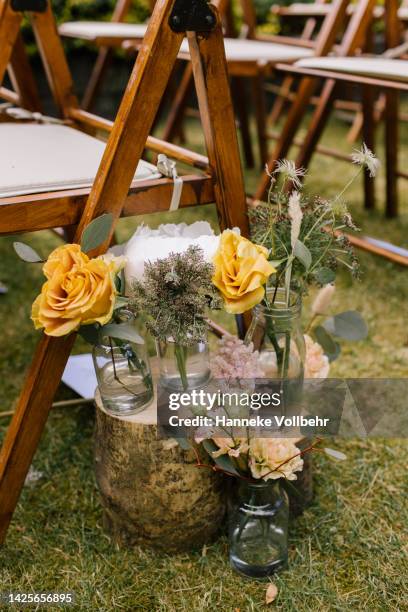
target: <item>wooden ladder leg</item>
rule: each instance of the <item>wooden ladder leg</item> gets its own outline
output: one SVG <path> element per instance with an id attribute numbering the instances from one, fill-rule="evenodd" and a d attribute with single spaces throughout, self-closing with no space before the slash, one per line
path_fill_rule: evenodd
<path id="1" fill-rule="evenodd" d="M 254 159 L 250 129 L 249 115 L 246 97 L 245 79 L 238 77 L 232 77 L 231 82 L 231 89 L 233 101 L 237 116 L 245 161 L 246 167 L 249 168 L 254 168 Z"/>
<path id="2" fill-rule="evenodd" d="M 385 138 L 386 160 L 386 206 L 385 213 L 388 218 L 394 218 L 398 216 L 398 160 L 399 138 L 399 92 L 388 90 L 385 95 L 386 97 L 385 120 Z"/>
<path id="3" fill-rule="evenodd" d="M 258 74 L 252 79 L 253 83 L 253 90 L 255 105 L 255 111 L 257 130 L 260 161 L 261 169 L 264 169 L 265 163 L 267 163 L 268 157 L 268 153 L 266 129 L 267 119 L 264 83 L 264 79 L 262 74 Z"/>
<path id="4" fill-rule="evenodd" d="M 184 69 L 182 77 L 174 100 L 169 111 L 162 137 L 166 142 L 173 142 L 180 130 L 187 106 L 189 96 L 192 90 L 193 84 L 193 75 L 191 63 L 189 62 Z"/>
<path id="5" fill-rule="evenodd" d="M 15 90 L 19 94 L 20 103 L 23 107 L 31 111 L 40 112 L 42 107 L 37 87 L 27 55 L 23 40 L 21 34 L 18 34 L 10 60 L 9 73 L 11 81 Z"/>
<path id="6" fill-rule="evenodd" d="M 321 136 L 331 112 L 336 84 L 336 82 L 332 79 L 326 81 L 323 87 L 318 104 L 312 118 L 312 120 L 296 160 L 296 166 L 299 167 L 307 168 Z"/>
<path id="7" fill-rule="evenodd" d="M 287 74 L 284 78 L 278 94 L 277 95 L 268 118 L 268 124 L 274 124 L 278 122 L 282 114 L 285 104 L 288 100 L 294 82 L 294 78 Z"/>
<path id="8" fill-rule="evenodd" d="M 199 107 L 210 164 L 215 170 L 217 178 L 215 189 L 216 202 L 221 228 L 240 227 L 243 235 L 249 235 L 248 220 L 246 210 L 246 200 L 243 176 L 239 152 L 234 113 L 231 99 L 221 24 L 219 20 L 215 30 L 207 37 L 199 37 L 194 33 L 188 32 L 188 38 Z"/>
<path id="9" fill-rule="evenodd" d="M 100 90 L 103 79 L 111 63 L 112 55 L 112 50 L 108 47 L 101 47 L 99 50 L 98 55 L 82 99 L 81 105 L 84 110 L 90 111 L 94 108 L 96 96 L 97 96 Z"/>
<path id="10" fill-rule="evenodd" d="M 375 141 L 374 134 L 375 130 L 374 121 L 374 107 L 375 101 L 374 88 L 367 86 L 363 86 L 362 99 L 362 103 L 363 123 L 362 127 L 363 131 L 363 140 L 369 149 L 373 151 L 375 150 Z M 365 198 L 364 205 L 367 210 L 373 210 L 375 207 L 375 183 L 374 179 L 370 177 L 369 173 L 365 168 L 364 175 L 364 194 Z"/>
<path id="11" fill-rule="evenodd" d="M 81 219 L 75 238 L 78 242 L 84 228 L 93 218 L 105 212 L 111 212 L 115 219 L 119 217 L 138 163 L 143 151 L 153 121 L 166 87 L 184 35 L 172 33 L 168 24 L 174 0 L 158 0 L 148 30 L 119 110 L 117 119 L 108 141 L 96 178 Z M 75 333 L 65 338 L 43 337 L 36 352 L 0 453 L 0 544 L 4 540 L 32 459 L 37 448 L 45 425 L 50 407 L 75 339 Z M 103 253 L 109 245 L 114 229 L 100 248 L 92 254 Z"/>
<path id="12" fill-rule="evenodd" d="M 22 20 L 22 14 L 12 10 L 8 1 L 9 0 L 0 0 L 0 80 L 0 84 L 3 82 L 6 70 L 11 59 L 14 47 L 17 39 L 20 34 L 20 28 Z"/>
<path id="13" fill-rule="evenodd" d="M 277 161 L 285 157 L 288 153 L 296 133 L 305 114 L 316 85 L 316 79 L 310 78 L 304 78 L 301 82 L 295 99 L 290 108 L 287 118 L 281 131 L 279 137 L 272 154 L 269 159 L 268 164 L 269 172 L 273 171 Z M 254 196 L 257 199 L 262 200 L 266 195 L 270 182 L 270 178 L 265 171 L 262 176 Z"/>

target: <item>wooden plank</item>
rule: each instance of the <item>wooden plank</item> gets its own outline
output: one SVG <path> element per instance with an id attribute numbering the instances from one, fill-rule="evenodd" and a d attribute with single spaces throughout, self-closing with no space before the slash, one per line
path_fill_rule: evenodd
<path id="1" fill-rule="evenodd" d="M 67 108 L 78 107 L 78 101 L 74 93 L 74 88 L 72 79 L 52 11 L 51 4 L 49 1 L 46 12 L 42 13 L 31 13 L 31 19 L 32 25 L 36 40 L 37 45 L 42 58 L 48 81 L 50 87 L 62 118 L 67 116 Z"/>
<path id="2" fill-rule="evenodd" d="M 208 155 L 216 180 L 214 188 L 221 228 L 239 227 L 244 235 L 249 235 L 249 228 L 246 210 L 246 202 L 244 182 L 239 152 L 234 113 L 230 94 L 229 83 L 221 25 L 219 18 L 216 28 L 209 37 L 202 36 L 198 37 L 195 33 L 188 32 L 188 38 L 195 83 Z"/>
<path id="3" fill-rule="evenodd" d="M 77 189 L 58 192 L 51 192 L 34 195 L 0 199 L 0 235 L 20 233 L 76 225 L 79 221 L 91 189 Z M 130 187 L 121 216 L 131 216 L 168 211 L 173 189 L 173 180 L 163 178 L 138 183 L 136 187 Z M 180 208 L 196 205 L 204 205 L 215 201 L 212 178 L 195 175 L 183 175 L 183 189 L 180 202 Z"/>
<path id="4" fill-rule="evenodd" d="M 14 45 L 12 54 L 10 59 L 9 74 L 14 90 L 18 93 L 19 101 L 19 105 L 31 111 L 41 112 L 42 107 L 37 87 L 27 55 L 21 34 L 19 34 Z"/>
<path id="5" fill-rule="evenodd" d="M 13 11 L 10 6 L 9 0 L 0 0 L 0 39 L 1 43 L 0 48 L 0 83 L 2 83 L 4 79 L 5 73 L 12 55 L 14 45 L 16 40 L 19 35 L 22 18 L 22 14 Z"/>

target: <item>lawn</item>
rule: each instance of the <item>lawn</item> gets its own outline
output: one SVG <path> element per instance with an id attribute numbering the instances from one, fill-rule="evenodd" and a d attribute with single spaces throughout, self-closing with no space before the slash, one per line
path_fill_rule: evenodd
<path id="1" fill-rule="evenodd" d="M 116 550 L 102 530 L 100 505 L 92 467 L 93 408 L 54 409 L 34 461 L 35 475 L 25 487 L 4 547 L 0 551 L 0 591 L 73 591 L 76 595 L 76 610 L 181 611 L 218 610 L 228 612 L 263 610 L 266 584 L 241 578 L 228 567 L 226 537 L 201 551 L 171 557 L 146 550 Z M 408 578 L 407 531 L 407 445 L 405 440 L 336 440 L 331 444 L 347 454 L 347 462 L 334 463 L 317 456 L 315 464 L 315 500 L 303 515 L 291 523 L 290 533 L 290 568 L 273 578 L 280 592 L 273 607 L 287 611 L 404 610 L 407 604 L 405 592 Z M 408 288 L 406 269 L 366 254 L 361 254 L 362 280 L 352 285 L 346 274 L 340 276 L 333 309 L 357 308 L 364 315 L 370 330 L 367 340 L 342 346 L 343 354 L 332 370 L 332 375 L 368 377 L 408 377 L 408 338 L 406 311 Z M 30 306 L 42 282 L 41 269 L 21 263 L 12 252 L 13 236 L 0 240 L 0 279 L 9 286 L 9 294 L 0 297 L 3 345 L 0 355 L 0 411 L 10 410 L 17 396 L 37 338 L 29 319 Z M 352 210 L 365 232 L 408 247 L 408 187 L 401 187 L 401 218 L 385 222 L 382 213 L 383 176 L 378 181 L 378 213 L 363 212 L 361 184 L 356 184 L 347 196 Z M 326 196 L 337 192 L 353 170 L 344 163 L 316 155 L 307 182 L 307 190 Z M 191 220 L 205 217 L 217 223 L 213 206 L 165 216 L 143 217 L 145 222 L 156 223 L 166 220 Z M 59 242 L 49 231 L 23 238 L 44 255 Z M 345 125 L 333 121 L 324 141 L 348 150 L 344 143 Z M 119 234 L 122 241 L 126 239 L 140 219 L 120 222 Z M 201 149 L 201 133 L 195 128 L 189 131 L 194 147 Z M 246 173 L 248 192 L 255 186 L 257 172 Z M 68 390 L 60 387 L 58 398 L 71 396 Z M 408 155 L 406 146 L 400 160 L 406 166 Z M 77 343 L 76 351 L 86 351 L 86 345 Z M 9 419 L 0 420 L 3 431 Z"/>

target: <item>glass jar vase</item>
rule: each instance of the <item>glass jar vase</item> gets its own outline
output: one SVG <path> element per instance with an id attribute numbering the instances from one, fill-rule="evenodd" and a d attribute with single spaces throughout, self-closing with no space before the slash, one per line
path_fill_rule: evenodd
<path id="1" fill-rule="evenodd" d="M 285 297 L 285 291 L 282 287 L 275 290 L 268 290 L 266 294 L 266 304 L 259 305 L 254 308 L 252 321 L 245 338 L 246 344 L 252 342 L 255 349 L 259 351 L 259 364 L 264 373 L 265 378 L 270 379 L 296 380 L 302 383 L 304 375 L 305 343 L 301 325 L 301 312 L 302 304 L 300 295 L 291 291 L 288 306 Z"/>
<path id="2" fill-rule="evenodd" d="M 139 335 L 139 341 L 132 341 L 124 338 L 122 333 L 122 338 L 116 337 L 103 337 L 100 344 L 93 347 L 93 360 L 103 407 L 107 412 L 116 416 L 129 416 L 141 412 L 152 402 L 154 395 L 150 363 L 145 343 Z M 129 326 L 133 326 L 136 332 L 136 322 L 133 316 L 129 314 L 124 321 L 129 332 Z M 137 332 L 134 339 L 138 339 Z"/>
<path id="3" fill-rule="evenodd" d="M 206 339 L 187 345 L 182 345 L 175 342 L 171 337 L 164 341 L 156 340 L 156 346 L 157 354 L 159 359 L 160 383 L 166 390 L 177 391 L 186 391 L 199 388 L 207 384 L 211 378 L 208 343 Z"/>
<path id="4" fill-rule="evenodd" d="M 280 479 L 256 482 L 250 482 L 238 479 L 233 482 L 228 503 L 228 521 L 229 555 L 231 566 L 239 572 L 249 577 L 258 578 L 266 577 L 287 566 L 288 556 L 288 524 L 289 510 L 288 497 Z"/>

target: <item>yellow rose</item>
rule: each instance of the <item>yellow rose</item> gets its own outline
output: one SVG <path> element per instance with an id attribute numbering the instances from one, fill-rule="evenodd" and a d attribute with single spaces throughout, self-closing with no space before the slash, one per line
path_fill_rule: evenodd
<path id="1" fill-rule="evenodd" d="M 277 270 L 267 261 L 268 252 L 266 248 L 255 244 L 231 230 L 225 230 L 221 236 L 219 248 L 214 258 L 215 271 L 212 281 L 221 293 L 224 299 L 224 306 L 226 311 L 233 314 L 240 314 L 249 310 L 262 301 L 265 291 L 263 287 L 272 273 Z"/>
<path id="2" fill-rule="evenodd" d="M 113 261 L 105 262 L 102 258 L 90 259 L 81 252 L 79 245 L 66 245 L 54 251 L 44 266 L 44 272 L 48 279 L 43 285 L 41 293 L 33 303 L 31 317 L 37 329 L 43 328 L 46 334 L 52 336 L 64 336 L 84 325 L 95 323 L 105 324 L 111 319 L 117 293 L 115 286 L 115 274 L 118 268 Z"/>
<path id="3" fill-rule="evenodd" d="M 71 270 L 74 264 L 81 265 L 88 262 L 89 258 L 86 254 L 82 252 L 79 244 L 66 244 L 55 249 L 49 256 L 47 261 L 43 267 L 43 272 L 47 279 L 50 279 L 53 275 L 57 268 L 65 273 Z"/>

